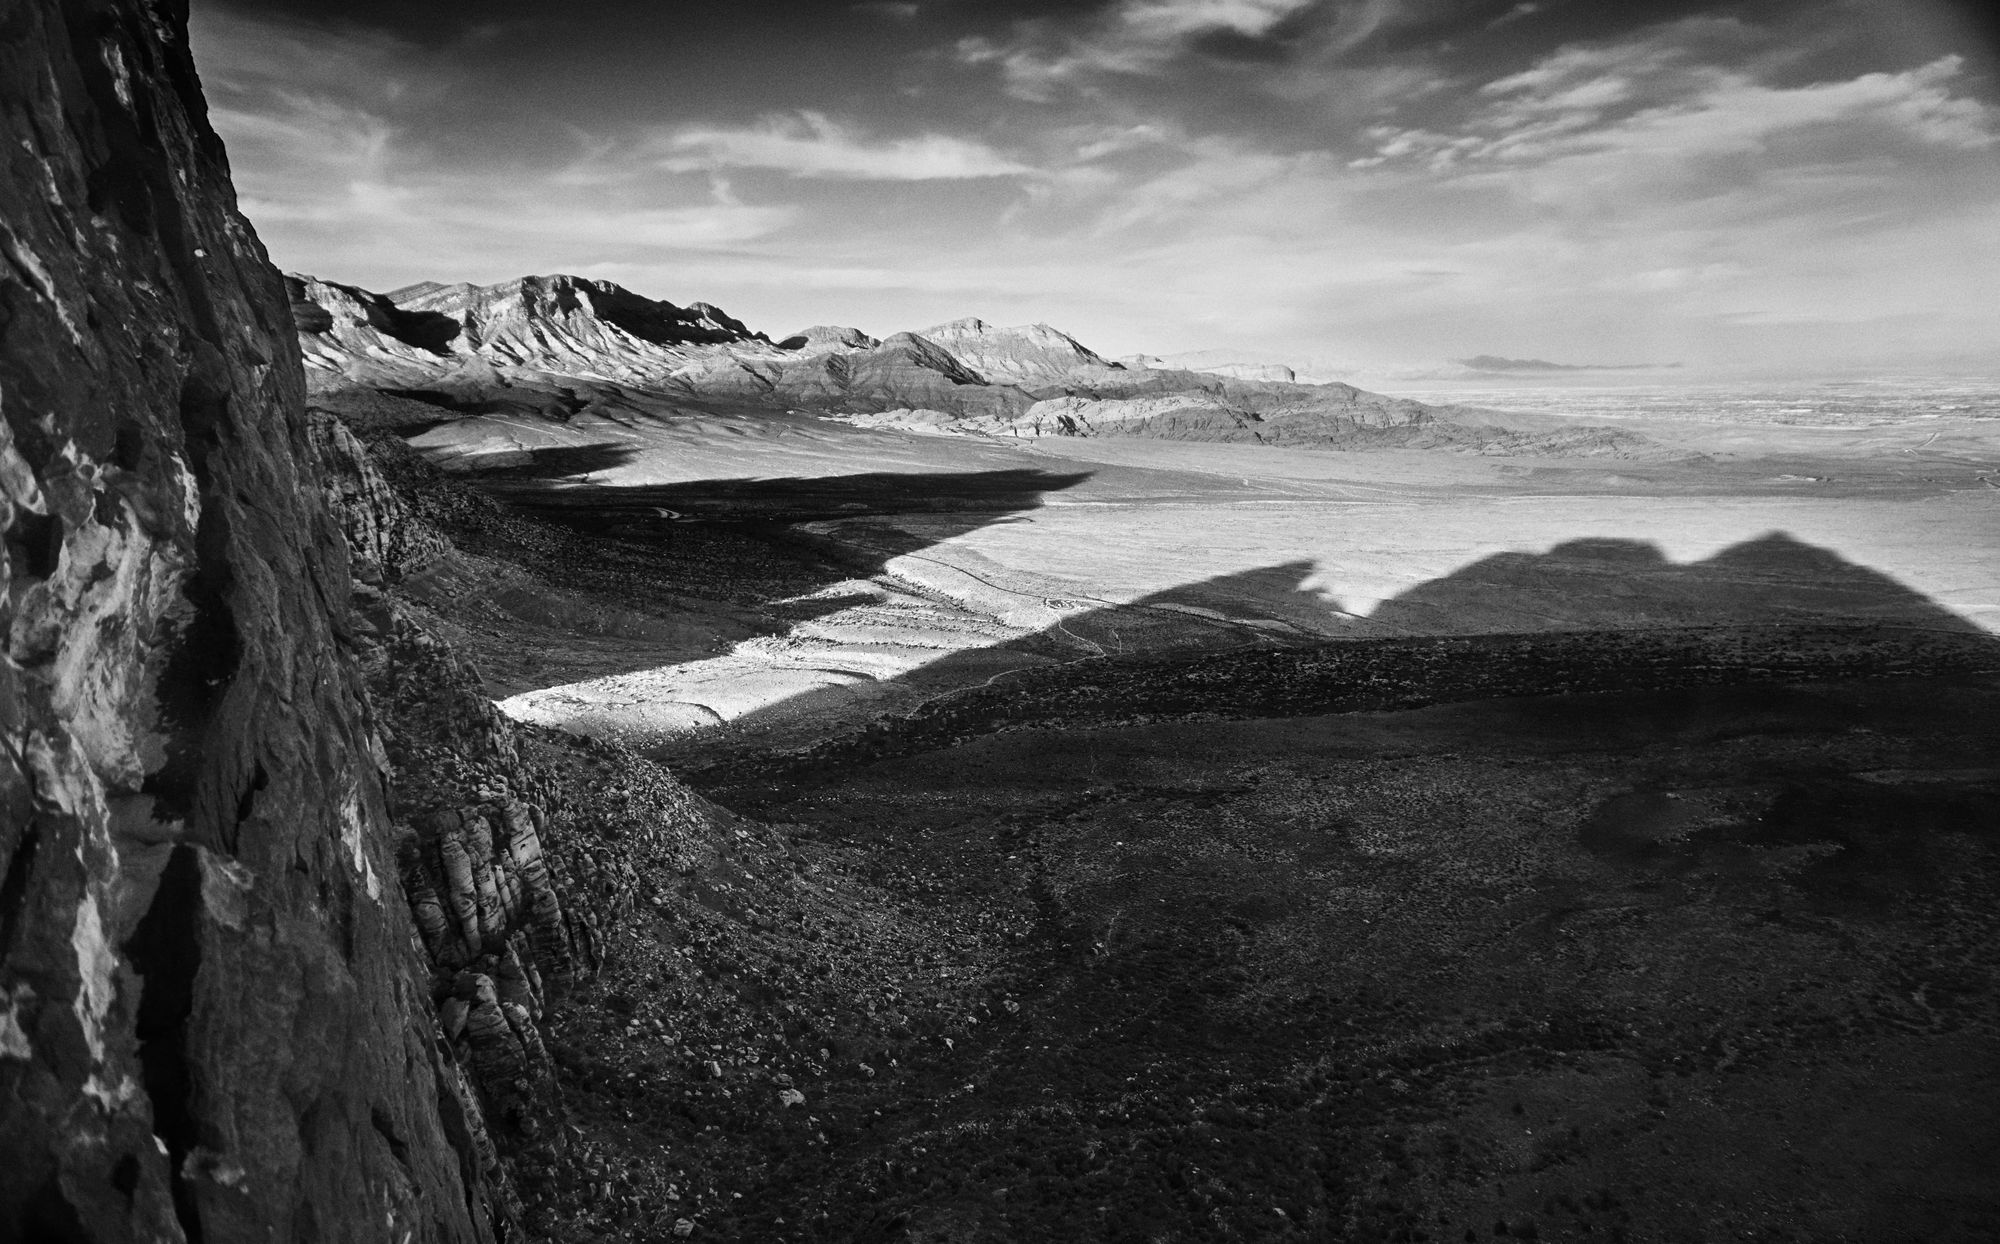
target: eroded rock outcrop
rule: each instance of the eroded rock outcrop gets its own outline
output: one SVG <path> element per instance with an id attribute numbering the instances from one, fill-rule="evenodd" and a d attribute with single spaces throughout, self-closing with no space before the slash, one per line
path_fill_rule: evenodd
<path id="1" fill-rule="evenodd" d="M 308 412 L 309 430 L 331 509 L 341 522 L 358 577 L 367 578 L 387 572 L 400 577 L 438 558 L 450 547 L 447 539 L 413 511 L 379 470 L 362 441 L 335 415 L 315 408 Z"/>
<path id="2" fill-rule="evenodd" d="M 434 1019 L 424 961 L 400 888 L 380 747 L 352 653 L 367 622 L 350 609 L 348 555 L 310 474 L 300 371 L 284 289 L 235 203 L 185 43 L 184 6 L 169 0 L 22 0 L 0 20 L 0 253 L 0 592 L 0 1220 L 0 1238 L 31 1240 L 486 1240 L 505 1232 L 479 1105 Z"/>

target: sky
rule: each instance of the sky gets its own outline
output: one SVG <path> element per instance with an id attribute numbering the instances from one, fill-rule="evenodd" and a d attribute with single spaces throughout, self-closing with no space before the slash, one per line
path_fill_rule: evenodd
<path id="1" fill-rule="evenodd" d="M 709 301 L 776 338 L 812 324 L 854 325 L 879 336 L 971 315 L 1001 324 L 1051 322 L 1106 355 L 1214 350 L 1351 372 L 1416 375 L 1449 359 L 1485 355 L 1585 365 L 1680 363 L 1692 374 L 2000 369 L 2000 21 L 1950 0 L 884 0 L 731 0 L 727 3 L 368 0 L 192 0 L 192 47 L 245 211 L 281 267 L 384 292 L 420 280 L 492 282 L 536 272 L 596 276 L 675 303 Z"/>

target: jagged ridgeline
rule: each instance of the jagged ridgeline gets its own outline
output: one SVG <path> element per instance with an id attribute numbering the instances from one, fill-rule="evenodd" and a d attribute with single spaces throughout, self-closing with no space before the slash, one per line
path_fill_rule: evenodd
<path id="1" fill-rule="evenodd" d="M 295 274 L 287 278 L 310 384 L 316 392 L 361 389 L 416 392 L 462 413 L 574 414 L 568 380 L 615 385 L 704 409 L 767 409 L 821 414 L 872 427 L 1008 438 L 1115 436 L 1347 449 L 1434 449 L 1535 455 L 1653 457 L 1666 451 L 1630 430 L 1532 421 L 1372 394 L 1345 384 L 1300 384 L 1287 369 L 1224 365 L 1215 371 L 1190 371 L 1142 356 L 1115 363 L 1048 324 L 1002 328 L 972 317 L 878 339 L 856 328 L 823 324 L 774 340 L 703 302 L 684 307 L 647 298 L 612 283 L 562 275 L 525 277 L 489 286 L 418 284 L 385 295 Z"/>
<path id="2" fill-rule="evenodd" d="M 561 1113 L 543 1031 L 549 1007 L 602 963 L 606 927 L 626 918 L 641 870 L 696 866 L 725 818 L 654 767 L 613 749 L 527 734 L 498 717 L 471 667 L 402 613 L 381 588 L 447 538 L 432 520 L 398 501 L 381 473 L 423 465 L 375 453 L 323 414 L 310 423 L 285 285 L 239 211 L 187 49 L 183 6 L 164 0 L 24 0 L 0 19 L 0 122 L 9 156 L 0 185 L 0 637 L 0 1241 L 495 1240 L 517 1235 L 516 1162 L 554 1160 Z M 319 331 L 366 323 L 392 358 L 528 348 L 465 290 L 430 288 L 334 303 Z M 577 347 L 746 340 L 743 327 L 703 307 L 679 312 L 590 283 L 549 282 L 517 324 L 529 336 L 569 314 Z M 457 498 L 467 522 L 487 516 L 476 499 Z"/>

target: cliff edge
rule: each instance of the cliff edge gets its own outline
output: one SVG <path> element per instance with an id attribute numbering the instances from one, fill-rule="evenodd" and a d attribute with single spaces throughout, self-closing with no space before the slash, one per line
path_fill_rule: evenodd
<path id="1" fill-rule="evenodd" d="M 0 21 L 0 413 L 0 637 L 0 1238 L 32 1240 L 485 1240 L 506 1234 L 471 1076 L 440 1037 L 418 933 L 402 894 L 379 743 L 354 653 L 364 626 L 351 610 L 348 553 L 313 474 L 295 332 L 282 283 L 235 204 L 222 147 L 208 124 L 178 0 L 22 0 Z"/>

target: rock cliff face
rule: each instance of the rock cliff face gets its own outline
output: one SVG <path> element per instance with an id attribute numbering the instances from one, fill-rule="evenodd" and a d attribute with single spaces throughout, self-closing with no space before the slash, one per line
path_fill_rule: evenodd
<path id="1" fill-rule="evenodd" d="M 234 203 L 222 149 L 208 126 L 176 0 L 20 0 L 0 19 L 0 252 L 0 521 L 6 552 L 0 575 L 0 1238 L 28 1240 L 486 1240 L 505 1232 L 472 1079 L 433 1018 L 431 972 L 402 894 L 381 746 L 356 662 L 373 622 L 350 602 L 348 552 L 312 478 L 300 372 L 284 288 Z M 518 812 L 498 800 L 484 839 L 521 884 L 502 907 L 533 942 L 550 923 Z M 505 974 L 463 987 L 467 1024 L 512 1016 Z M 478 950 L 497 946 L 482 910 Z"/>
<path id="2" fill-rule="evenodd" d="M 415 514 L 406 498 L 393 487 L 366 446 L 340 419 L 328 412 L 316 409 L 309 412 L 309 429 L 329 507 L 342 525 L 357 578 L 373 583 L 385 574 L 399 576 L 441 556 L 451 547 L 446 537 Z"/>

